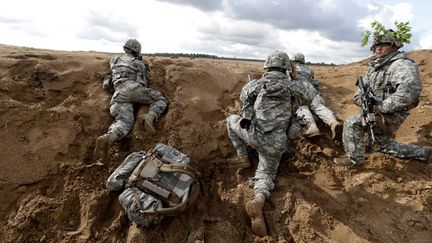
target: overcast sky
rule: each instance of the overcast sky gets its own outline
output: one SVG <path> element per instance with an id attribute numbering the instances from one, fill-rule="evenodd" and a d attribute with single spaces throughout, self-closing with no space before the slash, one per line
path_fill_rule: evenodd
<path id="1" fill-rule="evenodd" d="M 5 44 L 59 50 L 73 50 L 111 52 L 122 52 L 122 46 L 127 39 L 135 38 L 141 42 L 143 53 L 171 52 L 178 53 L 206 53 L 220 56 L 263 59 L 273 50 L 282 50 L 291 55 L 297 52 L 305 53 L 306 61 L 342 64 L 360 60 L 370 55 L 369 47 L 360 48 L 360 33 L 369 28 L 372 21 L 376 19 L 388 27 L 393 27 L 394 21 L 410 21 L 414 37 L 411 44 L 404 46 L 402 50 L 425 49 L 432 49 L 432 29 L 430 29 L 432 1 L 362 0 L 198 0 L 136 0 L 132 1 L 92 0 L 76 0 L 72 1 L 52 0 L 0 0 L 0 44 Z"/>

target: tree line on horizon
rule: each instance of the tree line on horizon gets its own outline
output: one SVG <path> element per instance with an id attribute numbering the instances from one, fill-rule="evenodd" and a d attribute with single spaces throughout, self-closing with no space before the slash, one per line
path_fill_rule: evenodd
<path id="1" fill-rule="evenodd" d="M 264 62 L 264 60 L 259 59 L 247 58 L 227 57 L 223 57 L 214 55 L 198 53 L 143 53 L 143 55 L 147 56 L 168 57 L 172 59 L 183 58 L 187 58 L 191 59 L 198 58 L 215 59 L 224 60 L 245 61 L 249 61 Z M 319 63 L 306 62 L 307 65 L 313 65 L 332 66 L 336 66 L 336 64 L 332 63 L 328 64 L 323 62 Z"/>

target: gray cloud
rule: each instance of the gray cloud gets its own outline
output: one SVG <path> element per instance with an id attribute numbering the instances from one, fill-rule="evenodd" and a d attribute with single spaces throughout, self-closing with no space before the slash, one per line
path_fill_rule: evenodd
<path id="1" fill-rule="evenodd" d="M 223 6 L 223 0 L 207 0 L 209 1 L 203 0 L 160 0 L 158 1 L 182 5 L 192 6 L 201 10 L 206 11 L 211 11 L 220 10 Z"/>
<path id="2" fill-rule="evenodd" d="M 358 5 L 354 0 L 325 0 L 317 1 L 308 0 L 304 1 L 292 0 L 238 0 L 234 1 L 224 0 L 212 1 L 190 0 L 158 0 L 176 4 L 193 6 L 204 11 L 208 11 L 221 10 L 229 18 L 241 20 L 248 20 L 262 23 L 266 23 L 283 30 L 294 30 L 301 29 L 311 31 L 318 31 L 324 36 L 332 40 L 353 41 L 359 41 L 361 30 L 358 26 L 358 20 L 367 15 L 367 9 Z"/>
<path id="3" fill-rule="evenodd" d="M 334 0 L 330 1 L 301 1 L 293 0 L 275 1 L 253 0 L 239 0 L 235 1 L 227 1 L 225 6 L 227 15 L 232 18 L 239 19 L 247 19 L 267 23 L 284 30 L 293 30 L 300 29 L 319 32 L 324 36 L 330 39 L 335 40 L 358 41 L 359 37 L 361 31 L 358 26 L 358 20 L 367 14 L 367 9 L 359 6 L 353 1 Z"/>
<path id="4" fill-rule="evenodd" d="M 214 21 L 204 26 L 200 26 L 198 29 L 202 36 L 202 39 L 207 40 L 219 40 L 234 44 L 240 44 L 253 46 L 260 47 L 269 47 L 278 48 L 282 46 L 278 41 L 278 36 L 277 32 L 271 26 L 267 25 L 260 24 L 248 21 L 239 21 L 228 23 L 222 23 Z M 257 31 L 258 28 L 261 31 Z"/>
<path id="5" fill-rule="evenodd" d="M 81 31 L 78 35 L 78 37 L 91 40 L 96 40 L 103 39 L 114 42 L 118 42 L 128 38 L 134 38 L 140 35 L 138 32 L 139 28 L 132 24 L 126 22 L 113 16 L 102 16 L 97 13 L 91 12 L 86 20 L 89 24 L 90 28 Z"/>

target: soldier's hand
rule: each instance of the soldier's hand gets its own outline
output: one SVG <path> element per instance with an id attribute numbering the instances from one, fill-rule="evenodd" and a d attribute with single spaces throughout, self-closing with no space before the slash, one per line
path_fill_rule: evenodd
<path id="1" fill-rule="evenodd" d="M 240 127 L 244 129 L 249 129 L 249 128 L 251 124 L 251 120 L 245 119 L 241 119 L 240 122 Z"/>
<path id="2" fill-rule="evenodd" d="M 373 108 L 374 112 L 381 114 L 382 113 L 383 113 L 382 101 L 376 101 L 375 99 Z"/>

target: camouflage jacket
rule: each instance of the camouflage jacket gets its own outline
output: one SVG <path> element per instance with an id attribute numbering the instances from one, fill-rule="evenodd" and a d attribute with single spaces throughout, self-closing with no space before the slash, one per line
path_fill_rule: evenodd
<path id="1" fill-rule="evenodd" d="M 407 56 L 407 54 L 403 52 L 394 52 L 381 59 L 374 60 L 368 63 L 368 70 L 365 79 L 364 78 L 365 85 L 370 85 L 372 91 L 378 103 L 378 109 L 383 113 L 392 113 L 399 112 L 404 113 L 413 108 L 418 104 L 420 98 L 420 94 L 422 90 L 422 83 L 420 79 L 418 68 L 414 60 Z M 354 101 L 358 103 L 360 96 L 360 90 L 358 89 L 354 97 Z"/>
<path id="2" fill-rule="evenodd" d="M 310 83 L 314 86 L 314 88 L 318 90 L 319 88 L 319 81 L 314 78 L 314 73 L 312 69 L 306 65 L 298 62 L 295 62 L 297 74 L 297 80 L 304 81 L 306 81 Z"/>
<path id="3" fill-rule="evenodd" d="M 293 111 L 299 105 L 308 105 L 316 94 L 314 89 L 312 90 L 308 89 L 302 82 L 292 82 L 285 73 L 274 71 L 264 73 L 263 78 L 257 80 L 253 80 L 244 86 L 240 95 L 240 100 L 242 104 L 242 116 L 243 118 L 251 121 L 251 131 L 258 131 L 262 133 L 267 133 L 280 128 L 285 129 L 287 128 L 290 122 Z"/>
<path id="4" fill-rule="evenodd" d="M 137 82 L 141 84 L 145 87 L 148 87 L 147 72 L 146 68 L 143 62 L 138 58 L 130 54 L 125 53 L 119 56 L 112 58 L 109 63 L 112 72 L 111 77 L 113 86 L 116 87 L 118 83 L 121 83 L 126 80 L 132 80 Z"/>

